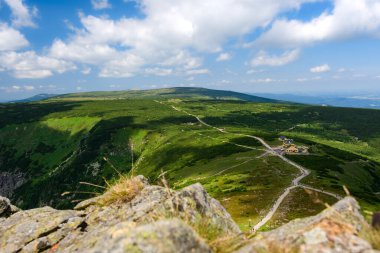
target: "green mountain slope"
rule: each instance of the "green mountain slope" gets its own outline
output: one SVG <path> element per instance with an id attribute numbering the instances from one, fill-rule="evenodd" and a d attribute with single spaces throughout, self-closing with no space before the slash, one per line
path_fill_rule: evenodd
<path id="1" fill-rule="evenodd" d="M 83 100 L 106 99 L 166 99 L 185 98 L 201 100 L 203 99 L 208 100 L 212 99 L 221 100 L 239 100 L 255 102 L 269 102 L 276 103 L 278 100 L 274 100 L 245 94 L 236 92 L 219 90 L 214 90 L 202 88 L 176 87 L 178 88 L 171 88 L 151 90 L 140 90 L 118 91 L 113 91 L 87 92 L 68 94 L 57 97 L 61 100 L 64 99 L 69 100 L 78 99 Z"/>
<path id="2" fill-rule="evenodd" d="M 220 200 L 243 229 L 247 230 L 262 219 L 276 200 L 301 172 L 275 155 L 269 155 L 259 141 L 242 135 L 253 135 L 261 137 L 272 146 L 279 146 L 278 136 L 284 135 L 295 139 L 296 143 L 310 147 L 310 155 L 288 157 L 309 169 L 312 173 L 300 182 L 316 188 L 343 195 L 342 185 L 346 185 L 353 195 L 357 197 L 367 209 L 371 210 L 380 204 L 380 120 L 380 111 L 359 109 L 333 108 L 288 104 L 233 92 L 191 88 L 177 88 L 162 90 L 82 93 L 65 95 L 34 103 L 0 105 L 0 187 L 12 185 L 11 179 L 23 177 L 22 185 L 15 189 L 11 197 L 17 205 L 26 208 L 48 204 L 60 208 L 70 207 L 76 202 L 101 192 L 101 188 L 83 184 L 79 182 L 103 185 L 118 178 L 119 174 L 130 172 L 133 163 L 135 172 L 145 175 L 153 182 L 159 182 L 163 173 L 171 186 L 178 188 L 200 181 L 212 196 Z M 324 194 L 310 194 L 299 188 L 291 197 L 285 199 L 284 207 L 292 205 L 292 209 L 282 208 L 265 229 L 277 226 L 290 219 L 317 213 L 325 207 L 320 202 L 334 203 L 336 199 Z M 198 116 L 205 124 L 201 124 L 194 116 Z M 219 131 L 211 126 L 224 130 Z"/>

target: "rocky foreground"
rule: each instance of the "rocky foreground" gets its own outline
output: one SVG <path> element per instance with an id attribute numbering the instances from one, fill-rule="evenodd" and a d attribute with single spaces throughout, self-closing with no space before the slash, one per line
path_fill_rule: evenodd
<path id="1" fill-rule="evenodd" d="M 373 249 L 370 243 L 363 239 L 360 232 L 367 226 L 360 212 L 358 203 L 351 197 L 346 198 L 316 216 L 293 221 L 273 231 L 258 234 L 253 239 L 249 239 L 241 232 L 228 213 L 218 201 L 210 197 L 200 184 L 194 184 L 176 192 L 165 187 L 149 185 L 143 176 L 135 178 L 141 186 L 132 199 L 109 203 L 107 194 L 79 203 L 74 210 L 56 210 L 50 207 L 46 207 L 23 211 L 12 205 L 8 199 L 0 197 L 0 253 L 27 252 L 121 252 L 167 253 L 208 252 L 234 252 L 238 253 L 285 252 L 380 252 Z"/>

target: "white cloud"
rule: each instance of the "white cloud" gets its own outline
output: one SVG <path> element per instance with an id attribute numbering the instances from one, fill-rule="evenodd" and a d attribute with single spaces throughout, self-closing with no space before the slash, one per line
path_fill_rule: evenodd
<path id="1" fill-rule="evenodd" d="M 65 43 L 60 40 L 55 40 L 50 50 L 51 56 L 58 58 L 75 61 L 88 64 L 100 64 L 111 60 L 117 58 L 118 52 L 114 49 L 108 45 L 104 44 L 98 44 L 91 41 L 85 41 L 84 42 L 85 38 L 77 37 L 78 38 L 69 43 Z"/>
<path id="2" fill-rule="evenodd" d="M 5 52 L 0 54 L 0 67 L 11 72 L 12 75 L 16 78 L 35 79 L 48 77 L 53 75 L 53 73 L 63 73 L 67 71 L 75 69 L 75 66 L 71 63 L 65 61 L 52 58 L 44 56 L 39 56 L 33 51 L 27 51 L 19 53 L 15 52 Z"/>
<path id="3" fill-rule="evenodd" d="M 262 69 L 256 70 L 258 69 L 251 69 L 247 71 L 246 74 L 250 75 L 260 73 L 262 73 L 266 71 Z"/>
<path id="4" fill-rule="evenodd" d="M 337 70 L 338 73 L 342 73 L 347 71 L 347 69 L 343 68 L 341 68 Z"/>
<path id="5" fill-rule="evenodd" d="M 229 84 L 232 82 L 229 80 L 225 80 L 225 79 L 221 81 L 221 84 Z"/>
<path id="6" fill-rule="evenodd" d="M 52 56 L 67 60 L 100 66 L 100 76 L 107 77 L 125 77 L 132 76 L 138 73 L 143 73 L 145 68 L 165 67 L 177 68 L 179 72 L 186 70 L 199 68 L 202 63 L 202 59 L 194 54 L 201 52 L 220 52 L 224 43 L 230 38 L 247 34 L 257 28 L 267 26 L 280 13 L 291 10 L 298 9 L 302 3 L 316 0 L 290 0 L 286 1 L 268 0 L 263 5 L 262 1 L 230 0 L 159 0 L 140 0 L 138 5 L 143 13 L 145 18 L 122 18 L 113 20 L 105 16 L 100 17 L 80 15 L 81 23 L 83 27 L 79 29 L 73 29 L 74 33 L 68 40 L 57 39 L 52 46 L 50 51 Z M 226 55 L 220 59 L 226 59 Z"/>
<path id="7" fill-rule="evenodd" d="M 318 17 L 306 22 L 295 20 L 282 19 L 275 21 L 270 30 L 262 35 L 254 44 L 264 46 L 287 47 L 297 47 L 309 45 L 318 42 L 325 41 L 338 40 L 350 38 L 357 36 L 378 36 L 380 33 L 380 2 L 376 0 L 333 0 L 334 7 L 331 13 L 325 12 Z"/>
<path id="8" fill-rule="evenodd" d="M 17 85 L 13 85 L 11 86 L 2 86 L 1 85 L 0 90 L 4 91 L 8 93 L 17 92 L 28 92 L 32 91 L 36 89 L 35 86 L 29 85 L 23 85 L 25 86 Z"/>
<path id="9" fill-rule="evenodd" d="M 186 74 L 189 75 L 203 75 L 208 74 L 211 72 L 207 69 L 192 69 L 194 70 L 190 70 L 186 71 Z"/>
<path id="10" fill-rule="evenodd" d="M 84 75 L 89 75 L 91 73 L 92 69 L 88 67 L 87 67 L 83 69 L 82 69 L 81 73 Z"/>
<path id="11" fill-rule="evenodd" d="M 28 42 L 22 34 L 18 31 L 14 29 L 3 23 L 0 23 L 0 52 L 3 51 L 7 51 L 19 49 L 24 47 L 28 45 L 29 44 Z"/>
<path id="12" fill-rule="evenodd" d="M 159 68 L 147 68 L 146 70 L 145 68 L 145 73 L 150 75 L 165 76 L 171 75 L 173 73 L 173 69 Z"/>
<path id="13" fill-rule="evenodd" d="M 307 78 L 299 78 L 295 81 L 300 82 L 305 82 L 314 81 L 321 80 L 322 78 L 318 76 L 317 77 Z"/>
<path id="14" fill-rule="evenodd" d="M 320 73 L 329 72 L 331 69 L 329 65 L 328 64 L 324 64 L 324 65 L 317 66 L 310 69 L 310 72 L 315 73 Z"/>
<path id="15" fill-rule="evenodd" d="M 164 66 L 180 66 L 184 69 L 192 69 L 200 67 L 202 64 L 202 60 L 201 58 L 192 56 L 190 53 L 184 50 L 178 50 L 180 51 L 166 52 L 165 53 L 165 60 L 161 63 L 160 64 Z"/>
<path id="16" fill-rule="evenodd" d="M 110 8 L 112 7 L 110 3 L 109 4 L 108 0 L 91 0 L 92 5 L 95 10 L 98 10 Z"/>
<path id="17" fill-rule="evenodd" d="M 138 56 L 137 56 L 133 54 L 125 53 L 126 54 L 122 54 L 114 60 L 112 60 L 106 63 L 101 71 L 99 75 L 101 77 L 131 77 L 135 75 L 143 65 L 144 64 L 144 60 Z"/>
<path id="18" fill-rule="evenodd" d="M 277 80 L 270 78 L 265 78 L 263 79 L 254 79 L 249 81 L 252 83 L 268 83 L 279 82 L 279 80 Z"/>
<path id="19" fill-rule="evenodd" d="M 38 11 L 36 7 L 30 8 L 25 5 L 23 1 L 24 0 L 4 0 L 11 10 L 13 19 L 12 20 L 13 25 L 19 27 L 27 26 L 30 27 L 35 27 L 35 23 L 33 21 L 33 17 L 36 16 Z"/>
<path id="20" fill-rule="evenodd" d="M 30 86 L 24 86 L 24 88 L 25 90 L 30 91 L 35 90 L 35 87 L 33 86 L 28 85 Z"/>
<path id="21" fill-rule="evenodd" d="M 255 67 L 262 66 L 282 66 L 294 61 L 299 57 L 300 51 L 297 49 L 289 51 L 285 51 L 282 55 L 270 55 L 266 52 L 264 51 L 260 51 L 251 61 L 251 66 Z"/>
<path id="22" fill-rule="evenodd" d="M 231 59 L 232 58 L 231 54 L 227 53 L 221 53 L 216 60 L 216 61 L 220 62 L 223 61 L 227 61 Z"/>

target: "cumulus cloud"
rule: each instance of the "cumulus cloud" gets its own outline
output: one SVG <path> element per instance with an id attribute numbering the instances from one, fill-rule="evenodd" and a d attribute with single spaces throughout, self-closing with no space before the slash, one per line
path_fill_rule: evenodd
<path id="1" fill-rule="evenodd" d="M 13 19 L 12 18 L 12 23 L 14 26 L 21 27 L 25 26 L 28 27 L 34 27 L 36 26 L 34 22 L 33 21 L 33 17 L 35 17 L 36 16 L 38 11 L 36 7 L 29 8 L 29 7 L 24 4 L 23 0 L 4 0 L 11 10 Z"/>
<path id="2" fill-rule="evenodd" d="M 217 57 L 216 61 L 220 62 L 223 61 L 227 61 L 231 59 L 232 58 L 231 54 L 227 53 L 222 53 Z"/>
<path id="3" fill-rule="evenodd" d="M 251 65 L 252 67 L 265 66 L 270 66 L 274 67 L 275 66 L 282 66 L 294 61 L 299 57 L 300 51 L 301 50 L 295 49 L 290 51 L 285 51 L 283 54 L 279 55 L 270 55 L 265 51 L 260 51 L 251 61 Z"/>
<path id="4" fill-rule="evenodd" d="M 144 72 L 145 67 L 150 66 L 161 68 L 169 66 L 182 73 L 189 69 L 199 68 L 202 63 L 202 59 L 194 54 L 201 52 L 221 52 L 224 43 L 232 37 L 241 36 L 251 32 L 257 28 L 267 26 L 280 13 L 294 9 L 298 9 L 302 3 L 316 1 L 314 0 L 290 0 L 286 1 L 270 0 L 264 1 L 228 0 L 184 0 L 180 1 L 174 0 L 140 0 L 138 5 L 143 13 L 145 18 L 122 18 L 114 20 L 104 16 L 100 17 L 80 14 L 82 28 L 74 29 L 75 33 L 67 40 L 57 39 L 51 47 L 50 52 L 53 57 L 82 63 L 98 65 L 101 70 L 99 75 L 105 77 L 127 77 Z M 221 56 L 220 60 L 226 60 L 230 57 L 226 54 Z"/>
<path id="5" fill-rule="evenodd" d="M 208 74 L 211 72 L 207 69 L 192 69 L 194 70 L 190 70 L 186 71 L 186 74 L 189 75 L 203 75 Z"/>
<path id="6" fill-rule="evenodd" d="M 331 70 L 330 66 L 328 64 L 324 64 L 324 65 L 317 66 L 310 69 L 310 72 L 315 73 L 322 73 L 327 72 Z"/>
<path id="7" fill-rule="evenodd" d="M 147 68 L 146 70 L 145 68 L 145 73 L 150 75 L 163 76 L 167 76 L 172 74 L 173 73 L 173 69 L 161 68 Z"/>
<path id="8" fill-rule="evenodd" d="M 9 51 L 19 49 L 28 45 L 29 43 L 21 33 L 13 28 L 9 27 L 7 24 L 1 23 L 0 24 L 0 52 L 3 51 Z"/>
<path id="9" fill-rule="evenodd" d="M 110 3 L 109 4 L 108 0 L 91 0 L 92 5 L 95 10 L 98 10 L 110 8 L 112 7 Z"/>
<path id="10" fill-rule="evenodd" d="M 292 20 L 282 19 L 275 21 L 270 30 L 262 35 L 254 44 L 262 46 L 287 47 L 297 47 L 306 46 L 317 42 L 337 40 L 351 38 L 357 36 L 379 36 L 380 32 L 380 2 L 377 0 L 334 0 L 334 7 L 331 13 L 327 12 L 322 13 L 320 16 L 309 21 Z"/>
<path id="11" fill-rule="evenodd" d="M 70 70 L 74 70 L 75 66 L 71 63 L 67 62 L 63 60 L 55 59 L 50 57 L 42 56 L 37 55 L 34 51 L 18 52 L 5 52 L 0 54 L 0 67 L 10 72 L 16 78 L 28 79 L 32 79 L 43 78 L 51 76 L 55 73 L 63 73 Z"/>
<path id="12" fill-rule="evenodd" d="M 133 54 L 127 53 L 125 53 L 115 59 L 108 62 L 104 65 L 99 75 L 101 77 L 131 77 L 135 75 L 140 69 L 143 65 L 144 64 L 144 60 L 140 57 Z"/>

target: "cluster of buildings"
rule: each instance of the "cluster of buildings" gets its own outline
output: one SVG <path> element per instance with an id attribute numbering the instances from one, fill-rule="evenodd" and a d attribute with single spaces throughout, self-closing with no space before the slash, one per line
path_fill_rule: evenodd
<path id="1" fill-rule="evenodd" d="M 280 149 L 281 151 L 289 154 L 306 153 L 308 152 L 308 148 L 303 146 L 298 146 L 295 144 L 293 139 L 289 139 L 284 136 L 280 136 L 279 139 L 279 140 L 283 142 L 283 144 Z"/>

